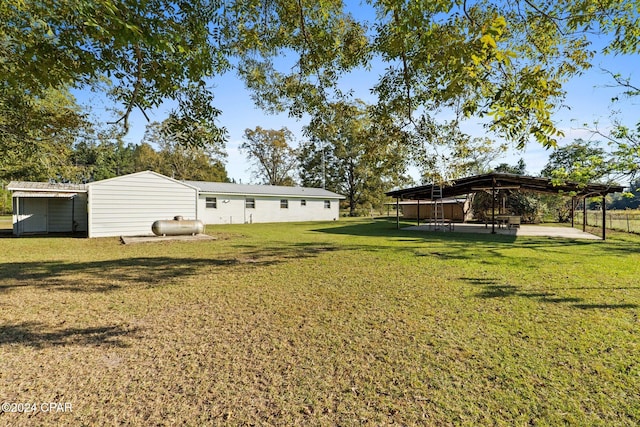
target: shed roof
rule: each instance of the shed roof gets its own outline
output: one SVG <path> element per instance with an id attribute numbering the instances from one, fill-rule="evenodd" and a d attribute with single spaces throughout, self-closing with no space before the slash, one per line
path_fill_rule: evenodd
<path id="1" fill-rule="evenodd" d="M 14 191 L 12 197 L 17 198 L 61 198 L 70 199 L 76 197 L 78 194 L 78 192 L 67 192 L 45 191 Z"/>
<path id="2" fill-rule="evenodd" d="M 579 196 L 605 195 L 611 193 L 624 191 L 624 186 L 603 184 L 590 184 L 584 185 L 572 182 L 567 182 L 561 185 L 554 185 L 552 179 L 495 172 L 458 179 L 442 186 L 442 198 L 453 197 L 476 192 L 494 189 L 497 191 L 505 189 L 515 189 L 547 193 L 574 193 Z M 433 184 L 397 190 L 384 193 L 389 196 L 407 199 L 431 199 Z"/>
<path id="3" fill-rule="evenodd" d="M 75 193 L 82 192 L 86 192 L 86 184 L 61 183 L 43 182 L 15 181 L 11 181 L 7 187 L 7 189 L 12 191 L 35 192 L 70 192 Z"/>
<path id="4" fill-rule="evenodd" d="M 245 195 L 291 197 L 326 198 L 333 198 L 344 199 L 345 197 L 339 194 L 320 188 L 298 187 L 263 185 L 253 185 L 217 182 L 195 181 L 183 181 L 187 184 L 198 188 L 201 193 L 222 194 L 240 194 Z"/>

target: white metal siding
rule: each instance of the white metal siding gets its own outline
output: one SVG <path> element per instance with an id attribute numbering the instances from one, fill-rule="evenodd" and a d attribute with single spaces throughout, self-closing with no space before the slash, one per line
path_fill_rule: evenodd
<path id="1" fill-rule="evenodd" d="M 74 221 L 76 225 L 75 231 L 87 231 L 86 194 L 80 194 L 73 199 L 55 198 L 48 199 L 48 232 L 72 232 Z"/>
<path id="2" fill-rule="evenodd" d="M 87 205 L 87 193 L 81 193 L 75 198 L 74 207 L 74 218 L 77 224 L 76 231 L 80 231 L 85 232 L 88 230 Z"/>
<path id="3" fill-rule="evenodd" d="M 339 202 L 338 198 L 328 199 L 305 198 L 307 206 L 300 206 L 303 198 L 289 197 L 246 196 L 234 196 L 206 193 L 201 193 L 198 202 L 199 217 L 206 224 L 253 223 L 282 222 L 327 221 L 339 219 Z M 217 197 L 217 208 L 206 208 L 206 197 Z M 255 208 L 245 208 L 245 201 L 247 197 L 255 199 Z M 288 208 L 280 208 L 280 202 L 283 198 L 288 200 Z M 331 200 L 331 208 L 327 209 L 323 206 L 325 200 Z"/>
<path id="4" fill-rule="evenodd" d="M 151 226 L 155 220 L 171 219 L 175 216 L 180 215 L 187 219 L 197 219 L 196 205 L 197 190 L 172 179 L 149 172 L 143 172 L 89 184 L 89 237 L 148 235 L 152 234 Z"/>

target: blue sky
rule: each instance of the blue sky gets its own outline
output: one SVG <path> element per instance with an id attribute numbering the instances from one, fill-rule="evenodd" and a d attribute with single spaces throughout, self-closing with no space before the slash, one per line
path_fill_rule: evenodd
<path id="1" fill-rule="evenodd" d="M 632 82 L 640 83 L 639 67 L 640 63 L 637 56 L 599 56 L 595 58 L 591 69 L 566 84 L 566 108 L 560 109 L 552 116 L 558 128 L 564 131 L 565 137 L 560 140 L 561 145 L 569 143 L 578 138 L 591 139 L 591 133 L 584 129 L 584 123 L 599 122 L 600 129 L 605 129 L 610 125 L 612 110 L 619 110 L 620 117 L 627 126 L 634 126 L 640 119 L 639 99 L 622 99 L 613 105 L 610 100 L 623 91 L 619 88 L 606 87 L 613 84 L 611 77 L 601 69 L 607 69 L 630 78 Z M 229 139 L 226 147 L 228 155 L 226 167 L 229 177 L 245 183 L 251 182 L 249 166 L 246 157 L 238 150 L 245 129 L 259 126 L 269 129 L 278 129 L 286 127 L 293 132 L 298 142 L 303 141 L 302 128 L 307 121 L 289 118 L 286 114 L 270 115 L 256 108 L 242 82 L 232 72 L 213 79 L 216 106 L 223 111 L 218 124 L 227 128 Z M 520 157 L 524 159 L 529 173 L 537 174 L 547 162 L 550 152 L 533 141 L 522 151 L 511 150 L 495 162 L 515 164 Z M 342 79 L 343 90 L 353 89 L 357 98 L 375 102 L 368 90 L 383 72 L 374 68 L 369 71 L 359 70 Z M 79 102 L 91 105 L 95 115 L 105 122 L 112 119 L 102 96 L 85 92 L 76 92 Z M 131 128 L 125 142 L 140 143 L 147 123 L 141 113 L 137 112 L 131 118 Z M 471 119 L 464 129 L 473 136 L 486 136 L 485 131 L 478 120 Z M 163 106 L 147 113 L 152 121 L 161 121 L 166 118 L 168 106 Z"/>

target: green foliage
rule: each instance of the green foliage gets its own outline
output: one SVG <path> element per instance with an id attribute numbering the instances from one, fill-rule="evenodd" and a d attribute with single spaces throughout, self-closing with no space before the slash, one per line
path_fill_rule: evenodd
<path id="1" fill-rule="evenodd" d="M 614 124 L 614 129 L 608 136 L 614 161 L 612 166 L 614 171 L 623 175 L 633 178 L 640 176 L 640 120 L 634 128 L 630 128 L 618 122 Z"/>
<path id="2" fill-rule="evenodd" d="M 107 91 L 112 99 L 123 106 L 124 112 L 117 121 L 123 123 L 126 131 L 130 113 L 135 107 L 143 110 L 159 106 L 166 99 L 175 99 L 182 103 L 184 97 L 192 99 L 192 86 L 202 88 L 204 79 L 228 69 L 228 61 L 218 37 L 222 23 L 220 0 L 170 1 L 166 0 L 124 1 L 115 2 L 110 0 L 60 2 L 52 0 L 33 2 L 4 2 L 0 8 L 0 72 L 5 78 L 2 88 L 8 95 L 29 93 L 39 97 L 51 87 L 58 88 L 68 85 Z M 215 111 L 210 104 L 187 102 L 183 107 L 190 108 L 194 117 L 206 117 Z M 187 143 L 202 143 L 203 139 L 191 140 Z"/>
<path id="3" fill-rule="evenodd" d="M 240 61 L 238 69 L 240 75 L 254 94 L 254 100 L 257 105 L 270 111 L 288 111 L 291 116 L 300 117 L 305 113 L 313 114 L 336 98 L 341 99 L 342 93 L 336 84 L 341 75 L 358 66 L 366 65 L 370 57 L 365 25 L 346 12 L 342 0 L 300 0 L 296 1 L 280 0 L 269 1 L 257 0 L 237 0 L 227 4 L 229 23 L 225 30 L 232 49 L 238 54 Z M 277 56 L 279 64 L 274 63 Z"/>
<path id="4" fill-rule="evenodd" d="M 368 210 L 381 207 L 383 193 L 405 180 L 407 134 L 391 123 L 373 119 L 369 108 L 361 102 L 351 103 L 339 102 L 331 105 L 328 109 L 314 117 L 305 131 L 312 139 L 303 145 L 300 156 L 303 185 L 317 185 L 323 183 L 327 189 L 346 196 L 350 216 L 355 216 L 359 207 Z"/>
<path id="5" fill-rule="evenodd" d="M 442 123 L 425 114 L 420 119 L 411 135 L 409 147 L 413 163 L 420 169 L 422 182 L 429 183 L 444 183 L 465 176 L 487 172 L 491 161 L 503 153 L 506 149 L 506 144 L 497 145 L 490 138 L 473 138 L 459 130 L 456 121 Z"/>
<path id="6" fill-rule="evenodd" d="M 179 180 L 194 180 L 220 182 L 228 181 L 226 171 L 223 163 L 224 155 L 214 146 L 185 145 L 183 141 L 179 140 L 170 128 L 175 123 L 171 117 L 161 123 L 154 122 L 148 126 L 140 146 L 135 147 L 133 163 L 138 170 L 152 170 Z M 157 152 L 153 149 L 154 145 L 158 150 Z"/>
<path id="7" fill-rule="evenodd" d="M 374 0 L 358 5 L 377 13 L 374 24 L 357 17 L 356 6 L 337 0 L 218 0 L 70 1 L 4 1 L 0 6 L 0 106 L 3 111 L 0 126 L 50 96 L 49 90 L 63 91 L 65 87 L 88 88 L 106 92 L 123 110 L 114 120 L 127 128 L 132 109 L 150 110 L 168 99 L 178 101 L 164 128 L 179 144 L 222 151 L 227 131 L 215 123 L 221 111 L 215 107 L 209 79 L 235 68 L 251 90 L 258 105 L 270 111 L 288 111 L 291 116 L 328 116 L 336 103 L 352 103 L 351 93 L 340 90 L 340 79 L 352 71 L 380 63 L 386 69 L 372 91 L 379 97 L 375 115 L 392 127 L 422 135 L 421 144 L 432 142 L 424 138 L 423 119 L 428 111 L 427 123 L 442 112 L 456 118 L 436 125 L 454 137 L 447 148 L 453 158 L 475 150 L 478 142 L 460 135 L 459 126 L 464 120 L 481 118 L 491 130 L 521 148 L 533 138 L 545 147 L 553 147 L 561 133 L 552 121 L 552 113 L 563 103 L 563 82 L 590 67 L 595 48 L 587 35 L 595 33 L 605 40 L 604 54 L 639 53 L 639 0 L 588 0 L 551 2 L 539 0 L 456 2 L 437 0 Z M 618 128 L 620 169 L 636 171 L 637 149 L 626 143 L 630 134 L 637 143 L 637 133 Z M 19 156 L 30 157 L 28 150 L 5 138 L 0 141 L 4 164 L 16 164 L 10 157 L 19 147 Z M 24 122 L 30 131 L 44 128 L 29 120 Z M 45 174 L 56 165 L 44 165 L 34 175 Z M 55 160 L 55 151 L 50 146 L 45 151 Z M 36 145 L 45 144 L 35 136 Z"/>
<path id="8" fill-rule="evenodd" d="M 502 163 L 494 168 L 494 172 L 514 174 L 517 175 L 526 175 L 526 164 L 521 157 L 516 165 L 510 165 L 506 163 Z"/>
<path id="9" fill-rule="evenodd" d="M 31 95 L 27 93 L 12 93 L 0 84 L 0 178 L 8 181 L 13 179 L 36 180 L 45 180 L 60 175 L 66 175 L 67 160 L 75 141 L 78 136 L 88 131 L 89 125 L 72 95 L 64 88 L 59 90 L 51 88 L 43 91 L 40 95 Z"/>
<path id="10" fill-rule="evenodd" d="M 293 135 L 286 127 L 279 130 L 270 130 L 264 129 L 258 126 L 254 129 L 246 129 L 244 135 L 245 141 L 241 144 L 240 149 L 246 153 L 249 160 L 254 166 L 254 177 L 266 184 L 271 185 L 284 185 L 293 186 L 295 181 L 291 174 L 295 171 L 298 161 L 296 154 L 296 150 L 290 146 L 290 142 L 293 142 Z"/>
<path id="11" fill-rule="evenodd" d="M 558 148 L 550 155 L 548 163 L 541 172 L 542 176 L 552 178 L 554 182 L 561 183 L 568 181 L 579 183 L 584 185 L 601 180 L 611 171 L 611 164 L 607 159 L 604 149 L 600 147 L 598 142 L 584 141 L 581 138 L 566 146 Z"/>
<path id="12" fill-rule="evenodd" d="M 616 209 L 620 210 L 629 209 L 640 209 L 640 180 L 636 178 L 636 180 L 630 183 L 629 191 L 623 194 L 613 194 L 611 202 L 607 207 L 609 209 Z"/>
<path id="13" fill-rule="evenodd" d="M 136 147 L 132 144 L 125 145 L 120 134 L 112 128 L 108 128 L 100 131 L 95 135 L 97 139 L 83 140 L 76 144 L 70 158 L 71 165 L 74 167 L 73 174 L 63 178 L 76 182 L 85 182 L 101 180 L 136 172 L 134 165 L 133 158 Z"/>

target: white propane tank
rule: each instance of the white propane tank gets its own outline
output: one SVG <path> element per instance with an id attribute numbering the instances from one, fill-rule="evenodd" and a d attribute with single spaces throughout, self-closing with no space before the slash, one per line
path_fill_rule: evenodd
<path id="1" fill-rule="evenodd" d="M 172 220 L 159 220 L 154 222 L 151 227 L 154 234 L 160 236 L 196 235 L 204 232 L 204 224 L 199 220 L 184 220 L 182 216 L 177 216 Z"/>

